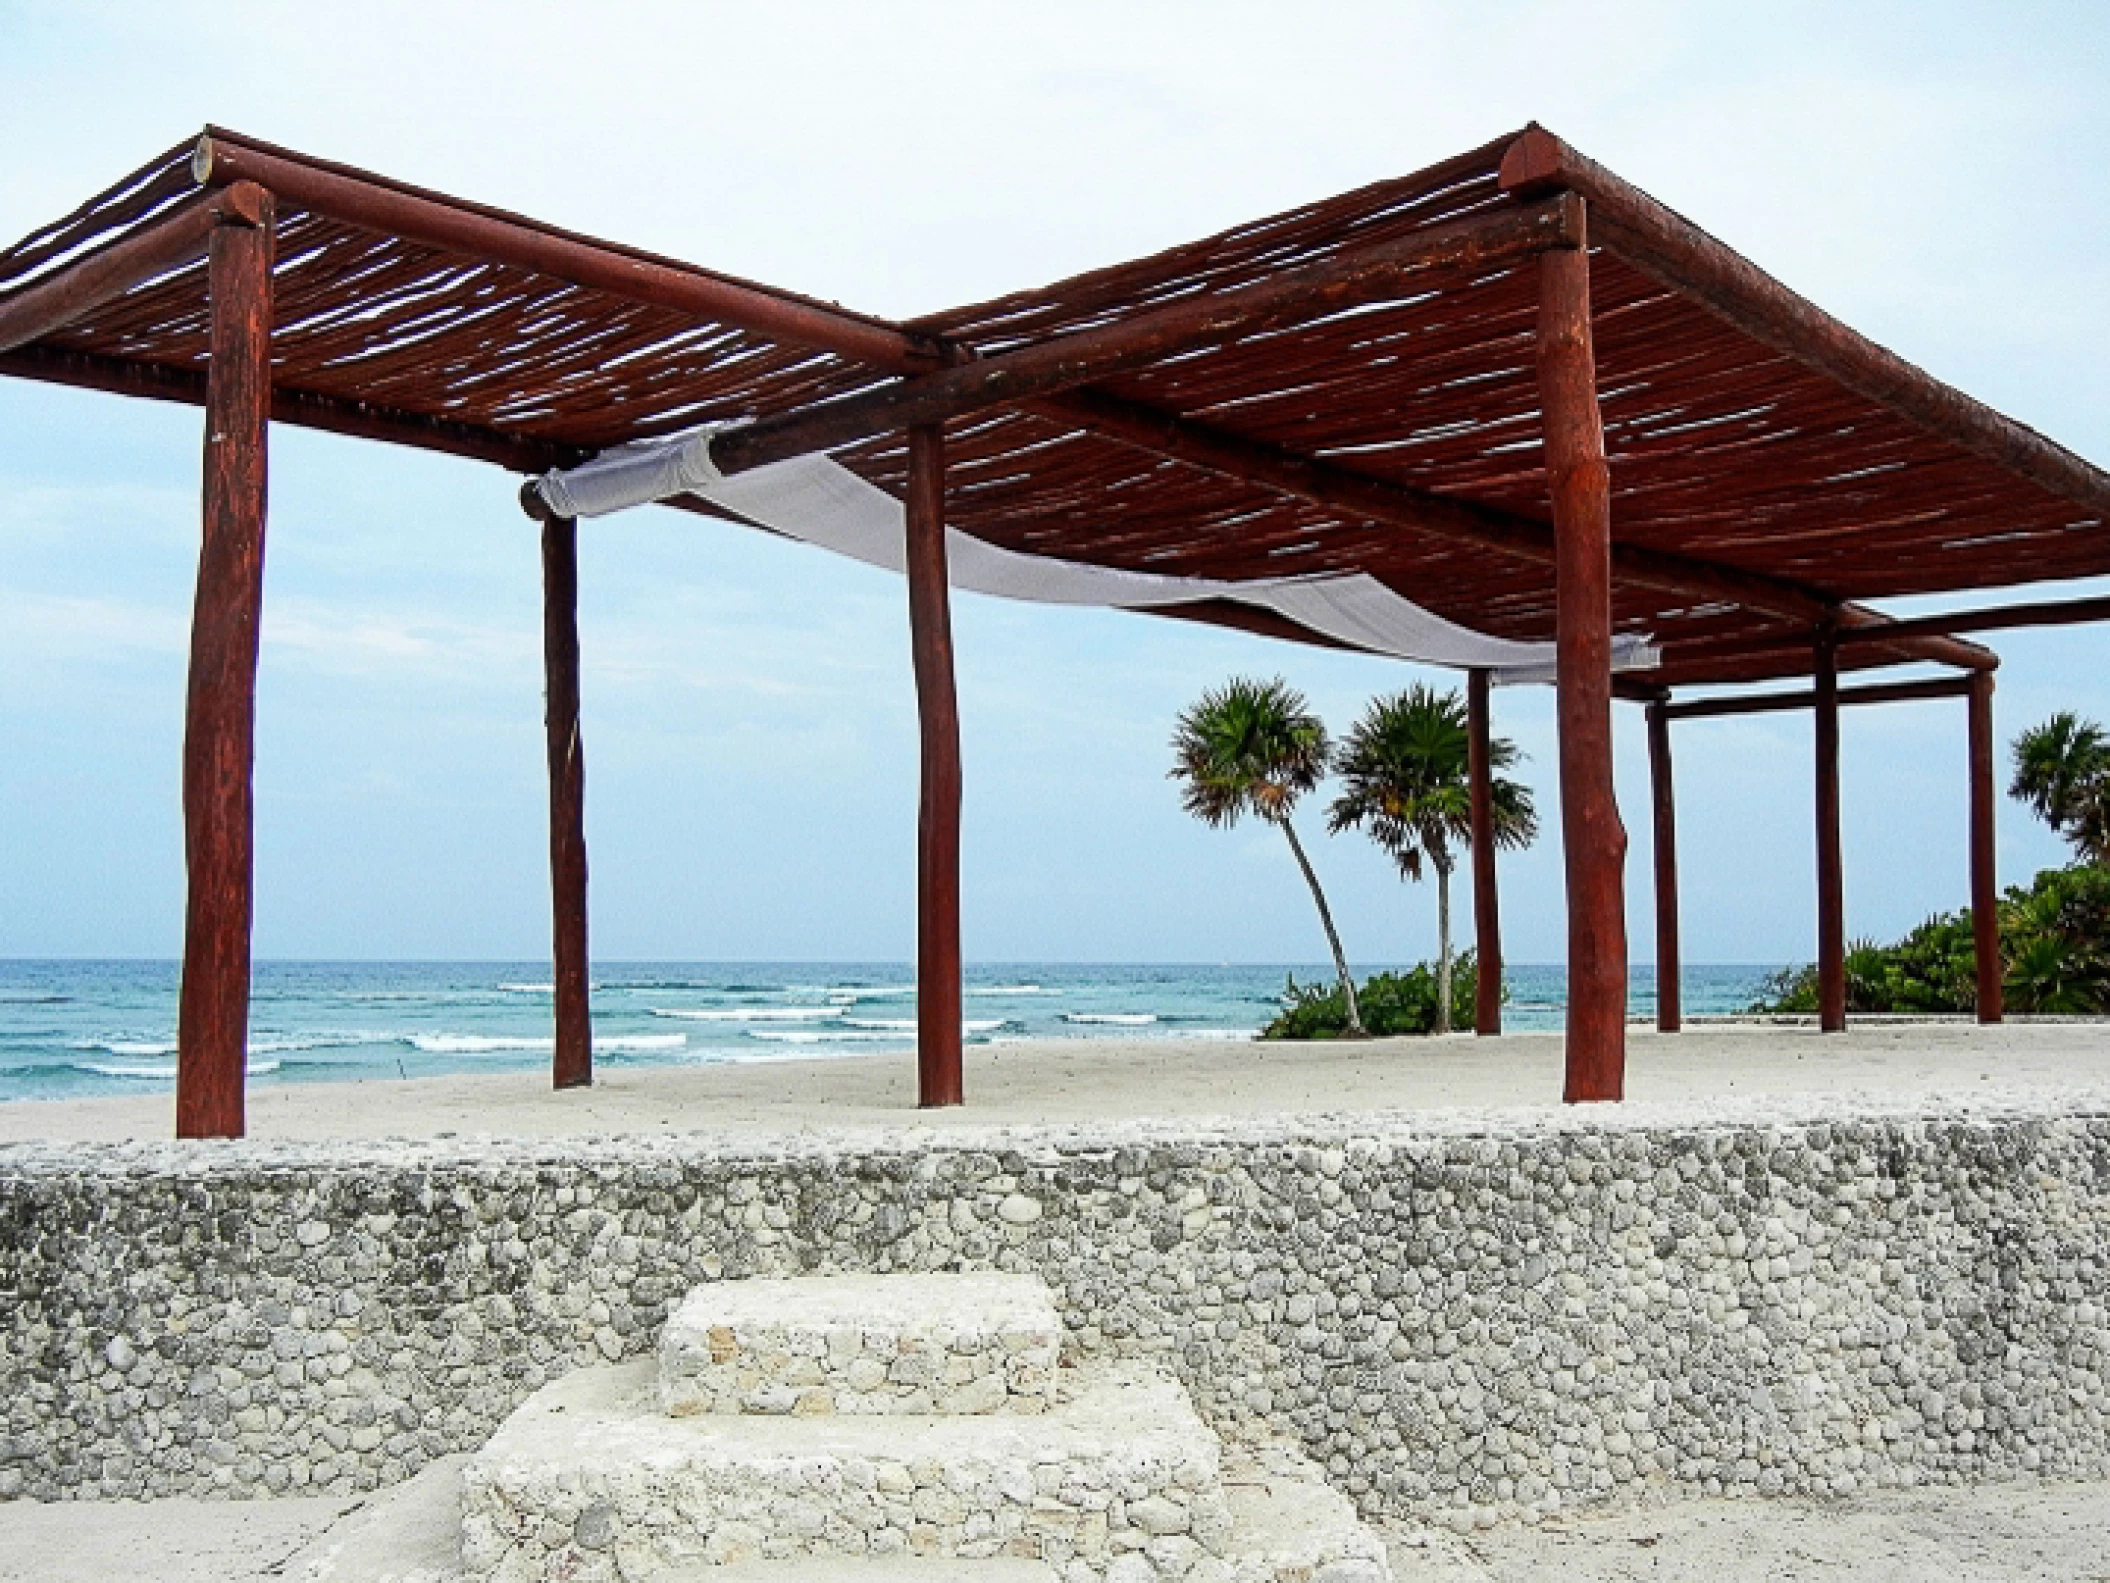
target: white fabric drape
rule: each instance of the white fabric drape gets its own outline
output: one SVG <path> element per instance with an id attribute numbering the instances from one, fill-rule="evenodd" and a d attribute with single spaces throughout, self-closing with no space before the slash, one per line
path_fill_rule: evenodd
<path id="1" fill-rule="evenodd" d="M 1142 609 L 1222 599 L 1270 610 L 1314 632 L 1365 650 L 1445 666 L 1489 669 L 1502 684 L 1551 680 L 1555 645 L 1506 640 L 1477 633 L 1429 612 L 1365 573 L 1234 581 L 1164 575 L 1109 568 L 1014 551 L 947 528 L 949 582 L 970 591 L 1033 602 Z M 724 478 L 709 458 L 715 426 L 675 440 L 621 447 L 576 468 L 547 474 L 538 484 L 543 499 L 559 516 L 592 517 L 680 495 L 698 496 L 783 535 L 898 573 L 905 569 L 905 509 L 902 503 L 823 454 L 807 455 Z M 1615 670 L 1655 665 L 1656 653 L 1643 638 L 1617 637 L 1612 648 Z"/>

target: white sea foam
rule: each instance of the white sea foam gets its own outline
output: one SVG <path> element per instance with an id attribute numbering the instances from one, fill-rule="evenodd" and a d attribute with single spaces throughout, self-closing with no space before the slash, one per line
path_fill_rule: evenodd
<path id="1" fill-rule="evenodd" d="M 1037 984 L 1023 983 L 1019 984 L 987 986 L 970 986 L 965 989 L 965 994 L 987 996 L 1020 996 L 1057 994 L 1061 992 L 1048 990 Z"/>
<path id="2" fill-rule="evenodd" d="M 406 1037 L 406 1042 L 425 1054 L 474 1055 L 554 1050 L 553 1037 L 464 1035 L 456 1034 L 414 1034 Z M 594 1049 L 604 1051 L 641 1051 L 686 1048 L 687 1037 L 684 1033 L 641 1035 L 598 1035 L 593 1040 Z"/>
<path id="3" fill-rule="evenodd" d="M 831 1020 L 842 1016 L 843 1008 L 839 1006 L 822 1007 L 747 1007 L 700 1009 L 664 1008 L 650 1008 L 653 1017 L 708 1022 L 803 1022 Z"/>
<path id="4" fill-rule="evenodd" d="M 890 998 L 915 995 L 918 987 L 914 983 L 902 985 L 876 986 L 862 986 L 842 985 L 832 986 L 829 992 L 830 1001 L 845 1002 L 867 999 Z"/>
<path id="5" fill-rule="evenodd" d="M 554 994 L 554 983 L 501 983 L 496 987 L 503 992 L 527 994 Z"/>
<path id="6" fill-rule="evenodd" d="M 405 1042 L 423 1053 L 467 1055 L 522 1051 L 548 1051 L 554 1048 L 554 1037 L 489 1036 L 444 1034 L 412 1034 L 405 1036 Z"/>
<path id="7" fill-rule="evenodd" d="M 1082 1013 L 1064 1013 L 1061 1018 L 1065 1023 L 1122 1026 L 1146 1026 L 1155 1024 L 1160 1020 L 1156 1014 L 1146 1013 Z"/>
<path id="8" fill-rule="evenodd" d="M 861 1019 L 845 1017 L 843 1021 L 846 1027 L 869 1030 L 914 1031 L 920 1026 L 914 1018 L 890 1019 Z M 986 1033 L 1004 1026 L 1007 1019 L 964 1019 L 963 1031 L 969 1034 Z"/>
<path id="9" fill-rule="evenodd" d="M 115 1078 L 147 1080 L 173 1080 L 178 1074 L 177 1064 L 172 1062 L 143 1065 L 120 1065 L 90 1062 L 74 1063 L 77 1070 Z M 248 1075 L 255 1076 L 277 1071 L 281 1064 L 276 1061 L 249 1061 L 246 1068 Z"/>
<path id="10" fill-rule="evenodd" d="M 746 1030 L 746 1038 L 776 1043 L 808 1045 L 835 1043 L 887 1042 L 900 1043 L 912 1036 L 908 1033 L 853 1029 L 831 1030 L 769 1030 L 753 1028 Z"/>

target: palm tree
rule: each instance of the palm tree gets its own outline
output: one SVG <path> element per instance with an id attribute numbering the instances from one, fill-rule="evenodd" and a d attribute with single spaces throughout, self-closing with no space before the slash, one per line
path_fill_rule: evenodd
<path id="1" fill-rule="evenodd" d="M 1305 698 L 1279 678 L 1265 683 L 1236 677 L 1203 697 L 1179 717 L 1171 744 L 1177 758 L 1169 776 L 1181 783 L 1184 810 L 1213 827 L 1229 828 L 1248 812 L 1282 830 L 1310 890 L 1333 956 L 1346 1007 L 1347 1034 L 1362 1037 L 1365 1032 L 1343 948 L 1321 887 L 1290 818 L 1298 799 L 1318 786 L 1330 762 L 1330 741 L 1322 721 L 1308 709 Z"/>
<path id="2" fill-rule="evenodd" d="M 2100 865 L 2110 859 L 2110 740 L 2096 722 L 2084 720 L 2069 711 L 2062 711 L 2018 736 L 2011 747 L 2015 768 L 2009 794 L 2024 802 L 2076 848 L 2083 860 Z"/>
<path id="3" fill-rule="evenodd" d="M 1471 842 L 1469 738 L 1464 705 L 1456 692 L 1439 693 L 1418 683 L 1405 692 L 1374 700 L 1337 752 L 1335 767 L 1346 785 L 1329 810 L 1329 829 L 1362 828 L 1395 860 L 1404 879 L 1419 882 L 1425 862 L 1437 877 L 1439 928 L 1437 1032 L 1450 1032 L 1453 961 L 1450 918 L 1450 880 L 1459 855 Z M 1495 774 L 1492 778 L 1493 832 L 1497 847 L 1522 848 L 1535 838 L 1538 820 L 1529 788 Z M 1509 739 L 1495 738 L 1489 742 L 1490 772 L 1510 768 L 1520 761 L 1521 753 Z"/>

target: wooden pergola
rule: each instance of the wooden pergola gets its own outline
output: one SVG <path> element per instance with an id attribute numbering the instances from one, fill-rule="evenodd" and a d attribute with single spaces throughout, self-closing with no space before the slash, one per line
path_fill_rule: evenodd
<path id="1" fill-rule="evenodd" d="M 961 1101 L 957 744 L 944 527 L 1022 552 L 1121 568 L 1229 579 L 1363 571 L 1445 618 L 1492 635 L 1557 644 L 1559 763 L 1569 942 L 1566 1098 L 1619 1098 L 1625 1058 L 1624 832 L 1612 790 L 1614 697 L 1647 703 L 1655 773 L 1660 1021 L 1678 1026 L 1670 721 L 1738 709 L 1809 708 L 1815 720 L 1823 1025 L 1845 1019 L 1836 742 L 1841 705 L 1956 693 L 1968 699 L 1980 1016 L 1998 1018 L 2001 973 L 1993 921 L 1991 654 L 1962 631 L 2103 616 L 2101 600 L 1895 621 L 1865 601 L 2110 573 L 2110 475 L 1873 345 L 1674 213 L 1536 126 L 1435 166 L 1135 261 L 975 306 L 894 323 L 210 129 L 0 255 L 0 373 L 204 407 L 203 530 L 191 648 L 184 777 L 188 904 L 179 1029 L 178 1134 L 241 1134 L 250 969 L 252 755 L 270 421 L 469 456 L 528 476 L 711 421 L 746 420 L 711 446 L 726 475 L 822 450 L 907 503 L 909 604 L 922 737 L 918 976 L 920 1099 Z M 591 1081 L 574 522 L 543 522 L 558 1086 Z M 1474 841 L 1481 1033 L 1499 1032 L 1500 946 L 1492 842 Z M 1297 640 L 1332 641 L 1269 612 L 1226 601 L 1162 611 Z M 1476 820 L 1486 827 L 1489 677 L 1470 677 Z M 1679 701 L 1674 689 L 1808 675 L 1809 692 Z M 1655 672 L 1612 674 L 1614 633 L 1651 633 L 1663 656 Z M 1954 676 L 1842 689 L 1840 672 L 1928 661 Z"/>

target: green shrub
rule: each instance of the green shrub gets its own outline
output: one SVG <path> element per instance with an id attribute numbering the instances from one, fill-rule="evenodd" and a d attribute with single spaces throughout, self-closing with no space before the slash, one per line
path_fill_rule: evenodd
<path id="1" fill-rule="evenodd" d="M 2084 864 L 2040 872 L 2028 887 L 2010 887 L 1997 909 L 2005 971 L 2003 997 L 2007 1009 L 2018 1013 L 2087 1015 L 2110 1012 L 2110 870 Z M 1846 962 L 1848 1011 L 1855 1013 L 1966 1013 L 1974 1009 L 1976 954 L 1971 917 L 1966 912 L 1933 915 L 1892 946 L 1857 940 L 1849 946 Z M 1802 964 L 1769 976 L 1750 1010 L 1759 1013 L 1814 1013 L 1819 1008 L 1816 967 Z"/>
<path id="2" fill-rule="evenodd" d="M 1379 1036 L 1431 1034 L 1435 1028 L 1437 1003 L 1436 970 L 1432 964 L 1422 963 L 1404 973 L 1380 973 L 1369 978 L 1358 989 L 1359 1008 L 1368 1034 Z M 1298 985 L 1292 975 L 1285 985 L 1283 1011 L 1261 1032 L 1263 1040 L 1306 1040 L 1338 1038 L 1346 1028 L 1345 1000 L 1339 985 Z M 1467 950 L 1453 962 L 1452 1025 L 1468 1030 L 1474 1022 L 1477 975 L 1476 954 Z"/>

